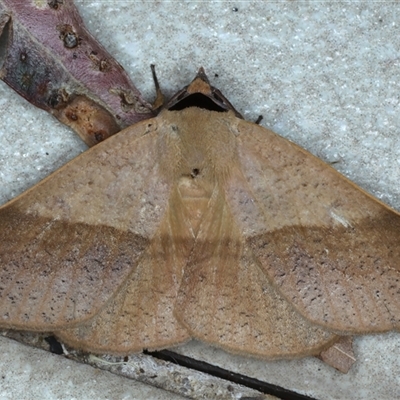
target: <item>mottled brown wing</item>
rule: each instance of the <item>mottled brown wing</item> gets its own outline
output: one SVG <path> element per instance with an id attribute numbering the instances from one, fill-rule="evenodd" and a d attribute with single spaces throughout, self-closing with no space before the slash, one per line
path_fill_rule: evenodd
<path id="1" fill-rule="evenodd" d="M 160 175 L 157 150 L 156 121 L 150 120 L 131 127 L 83 154 L 19 197 L 0 208 L 0 327 L 30 330 L 50 330 L 61 329 L 89 318 L 99 312 L 124 283 L 136 268 L 160 225 L 168 205 L 170 186 Z"/>
<path id="2" fill-rule="evenodd" d="M 268 278 L 285 298 L 304 316 L 311 321 L 338 332 L 349 333 L 380 332 L 398 328 L 400 319 L 400 215 L 366 193 L 323 162 L 292 143 L 261 127 L 247 122 L 241 122 L 238 127 L 238 163 L 241 172 L 232 175 L 226 183 L 226 196 L 230 209 L 257 261 Z"/>
<path id="3" fill-rule="evenodd" d="M 336 340 L 336 336 L 312 324 L 295 311 L 291 305 L 275 290 L 261 270 L 225 201 L 223 193 L 216 188 L 197 236 L 194 248 L 185 270 L 177 300 L 175 314 L 193 337 L 220 347 L 232 352 L 271 358 L 302 356 L 316 354 Z"/>
<path id="4" fill-rule="evenodd" d="M 180 197 L 175 189 L 170 201 L 170 205 L 158 230 L 142 257 L 138 266 L 118 292 L 94 318 L 78 326 L 55 333 L 60 339 L 74 347 L 98 353 L 124 354 L 141 351 L 145 349 L 159 349 L 179 344 L 187 341 L 190 337 L 187 331 L 176 319 L 173 313 L 177 292 L 181 281 L 183 269 L 186 263 L 192 247 L 193 240 Z"/>

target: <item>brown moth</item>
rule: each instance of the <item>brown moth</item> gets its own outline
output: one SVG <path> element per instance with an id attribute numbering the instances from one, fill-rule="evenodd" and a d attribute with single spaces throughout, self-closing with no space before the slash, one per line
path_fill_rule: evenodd
<path id="1" fill-rule="evenodd" d="M 221 93 L 210 85 L 201 69 L 193 82 L 175 96 L 157 117 L 137 123 L 94 147 L 0 209 L 0 326 L 4 328 L 54 332 L 56 336 L 71 346 L 93 352 L 118 354 L 170 347 L 194 338 L 236 353 L 268 358 L 287 358 L 318 354 L 332 345 L 342 336 L 394 330 L 399 328 L 400 306 L 399 259 L 400 215 L 359 188 L 316 157 L 265 128 L 243 120 Z"/>

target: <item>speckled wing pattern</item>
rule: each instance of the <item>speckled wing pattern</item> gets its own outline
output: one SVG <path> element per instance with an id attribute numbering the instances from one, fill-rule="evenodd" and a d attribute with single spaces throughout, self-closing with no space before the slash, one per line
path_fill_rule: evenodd
<path id="1" fill-rule="evenodd" d="M 238 155 L 242 180 L 235 176 L 227 186 L 227 198 L 231 209 L 260 268 L 285 298 L 301 314 L 312 322 L 341 334 L 381 332 L 399 328 L 400 310 L 400 215 L 362 190 L 320 160 L 294 144 L 265 129 L 242 121 L 240 128 Z"/>
<path id="2" fill-rule="evenodd" d="M 97 313 L 128 278 L 149 246 L 152 237 L 159 226 L 168 204 L 169 184 L 160 178 L 158 164 L 154 162 L 157 153 L 156 138 L 150 122 L 136 124 L 136 129 L 126 131 L 116 139 L 112 138 L 106 144 L 93 148 L 74 160 L 27 192 L 0 208 L 0 326 L 8 328 L 52 331 L 84 321 Z M 132 156 L 130 146 L 136 147 L 137 153 Z"/>
<path id="3" fill-rule="evenodd" d="M 170 201 L 174 206 L 168 208 L 158 229 L 136 267 L 124 284 L 116 294 L 96 316 L 88 321 L 76 327 L 56 332 L 59 338 L 72 346 L 99 353 L 126 354 L 130 352 L 139 352 L 145 349 L 160 349 L 183 343 L 190 339 L 188 332 L 176 319 L 174 313 L 175 302 L 185 264 L 190 253 L 192 242 L 188 226 L 184 224 L 183 207 L 175 190 Z"/>
<path id="4" fill-rule="evenodd" d="M 400 216 L 358 188 L 327 165 L 297 146 L 259 126 L 239 119 L 232 112 L 222 113 L 191 107 L 178 111 L 164 111 L 157 117 L 130 127 L 74 160 L 32 189 L 0 209 L 0 327 L 52 331 L 68 344 L 88 351 L 118 353 L 165 348 L 195 338 L 233 352 L 271 358 L 302 356 L 316 354 L 337 340 L 337 335 L 386 331 L 398 328 L 399 307 Z"/>
<path id="5" fill-rule="evenodd" d="M 338 339 L 335 335 L 309 322 L 298 313 L 293 308 L 272 285 L 260 268 L 226 203 L 221 188 L 217 188 L 211 200 L 210 208 L 205 216 L 190 257 L 186 266 L 177 300 L 176 311 L 178 318 L 194 338 L 207 342 L 231 352 L 269 358 L 296 357 L 317 353 Z"/>

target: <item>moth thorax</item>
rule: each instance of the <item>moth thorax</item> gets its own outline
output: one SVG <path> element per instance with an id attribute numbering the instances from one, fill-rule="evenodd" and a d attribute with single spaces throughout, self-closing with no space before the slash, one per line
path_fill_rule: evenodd
<path id="1" fill-rule="evenodd" d="M 178 188 L 185 210 L 186 217 L 188 218 L 194 234 L 196 236 L 205 211 L 207 210 L 208 203 L 212 192 L 204 185 L 205 182 L 200 179 L 197 180 L 192 176 L 198 173 L 195 168 L 191 175 L 187 176 L 183 176 L 179 179 Z"/>

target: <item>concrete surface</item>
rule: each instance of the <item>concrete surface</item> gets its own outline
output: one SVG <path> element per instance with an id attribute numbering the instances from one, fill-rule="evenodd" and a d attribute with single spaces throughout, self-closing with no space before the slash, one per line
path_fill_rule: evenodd
<path id="1" fill-rule="evenodd" d="M 0 336 L 0 399 L 4 400 L 63 399 L 122 399 L 126 400 L 143 399 L 162 400 L 166 399 L 177 400 L 185 398 L 165 391 L 143 383 L 121 377 L 106 371 L 100 371 L 87 365 L 81 364 L 67 358 L 48 353 L 42 350 L 26 346 Z"/>
<path id="2" fill-rule="evenodd" d="M 391 2 L 312 2 L 208 1 L 98 1 L 85 0 L 76 2 L 89 28 L 125 68 L 147 99 L 153 100 L 154 94 L 149 65 L 155 62 L 164 92 L 168 97 L 190 81 L 200 66 L 204 66 L 211 80 L 247 119 L 255 120 L 260 113 L 264 116 L 263 125 L 292 140 L 328 162 L 352 180 L 385 202 L 400 210 L 400 82 L 398 78 L 400 62 L 400 4 Z M 400 334 L 391 333 L 386 335 L 368 336 L 356 340 L 355 348 L 358 361 L 348 375 L 342 375 L 315 359 L 267 362 L 238 357 L 195 343 L 184 346 L 182 352 L 320 399 L 361 399 L 370 398 L 391 399 L 400 397 Z M 0 202 L 5 202 L 25 190 L 86 148 L 75 135 L 45 113 L 32 107 L 0 82 Z M 40 375 L 23 375 L 14 385 L 16 392 L 25 384 L 25 393 L 29 393 L 31 382 L 42 383 Z M 0 365 L 1 374 L 20 368 L 17 352 L 14 359 Z M 81 374 L 79 366 L 69 368 L 71 381 Z M 57 377 L 58 367 L 51 372 Z"/>

